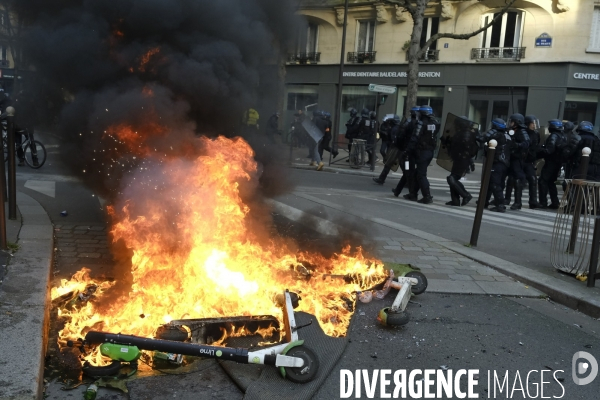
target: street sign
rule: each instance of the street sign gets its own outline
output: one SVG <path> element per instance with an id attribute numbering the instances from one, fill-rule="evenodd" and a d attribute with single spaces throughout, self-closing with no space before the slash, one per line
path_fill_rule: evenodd
<path id="1" fill-rule="evenodd" d="M 535 38 L 535 47 L 545 47 L 547 48 L 552 47 L 552 43 L 553 39 L 546 33 L 542 33 L 539 37 Z"/>
<path id="2" fill-rule="evenodd" d="M 397 89 L 396 87 L 392 86 L 388 86 L 372 84 L 369 84 L 368 90 L 374 92 L 384 93 L 389 94 L 395 94 Z"/>

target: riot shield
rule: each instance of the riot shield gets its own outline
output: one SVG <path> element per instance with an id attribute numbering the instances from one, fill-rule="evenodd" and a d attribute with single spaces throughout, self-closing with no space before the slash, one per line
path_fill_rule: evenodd
<path id="1" fill-rule="evenodd" d="M 479 133 L 479 124 L 473 122 L 455 115 L 448 113 L 442 135 L 440 141 L 440 147 L 436 161 L 438 165 L 450 172 L 455 161 L 464 161 L 476 156 L 478 149 L 476 138 Z"/>
<path id="2" fill-rule="evenodd" d="M 310 137 L 317 143 L 323 138 L 324 134 L 314 123 L 313 121 L 306 117 L 302 123 L 302 125 Z"/>

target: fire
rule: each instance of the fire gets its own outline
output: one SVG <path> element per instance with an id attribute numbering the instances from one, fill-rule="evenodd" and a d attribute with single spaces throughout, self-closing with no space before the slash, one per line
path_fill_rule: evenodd
<path id="1" fill-rule="evenodd" d="M 144 54 L 140 57 L 140 63 L 137 69 L 141 72 L 145 72 L 147 67 L 147 65 L 150 61 L 152 57 L 160 52 L 160 48 L 159 47 L 155 47 L 150 49 Z"/>
<path id="2" fill-rule="evenodd" d="M 330 259 L 318 254 L 294 251 L 290 241 L 279 237 L 267 237 L 268 228 L 258 228 L 256 221 L 251 219 L 253 203 L 245 204 L 241 195 L 257 185 L 260 170 L 250 146 L 240 138 L 232 139 L 219 137 L 215 139 L 200 138 L 202 154 L 192 159 L 161 159 L 145 176 L 134 178 L 124 192 L 128 199 L 124 206 L 110 208 L 115 223 L 111 231 L 114 241 L 123 240 L 132 251 L 132 286 L 129 295 L 109 300 L 97 295 L 101 308 L 91 301 L 80 309 L 62 312 L 68 319 L 59 340 L 82 337 L 89 328 L 152 337 L 157 327 L 172 319 L 262 315 L 271 315 L 281 318 L 281 311 L 273 300 L 286 289 L 298 293 L 301 297 L 299 310 L 313 314 L 326 334 L 333 336 L 344 336 L 353 313 L 352 306 L 356 291 L 364 290 L 382 281 L 386 277 L 381 261 L 367 259 L 360 248 L 353 250 L 348 246 Z M 76 274 L 71 281 L 64 281 L 52 293 L 63 293 L 91 282 L 87 273 Z"/>

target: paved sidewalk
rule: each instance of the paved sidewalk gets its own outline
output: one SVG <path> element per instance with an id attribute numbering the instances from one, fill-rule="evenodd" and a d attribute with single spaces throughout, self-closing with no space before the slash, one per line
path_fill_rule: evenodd
<path id="1" fill-rule="evenodd" d="M 41 398 L 43 389 L 43 379 L 44 357 L 46 350 L 50 306 L 49 287 L 53 253 L 53 235 L 51 222 L 46 212 L 37 201 L 21 192 L 17 192 L 17 203 L 20 214 L 17 221 L 7 220 L 9 242 L 18 243 L 19 247 L 7 266 L 6 276 L 0 286 L 0 353 L 4 356 L 0 361 L 0 400 L 37 399 Z"/>

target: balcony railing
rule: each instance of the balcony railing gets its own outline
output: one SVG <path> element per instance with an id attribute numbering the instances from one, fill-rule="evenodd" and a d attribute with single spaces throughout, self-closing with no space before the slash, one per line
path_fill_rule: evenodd
<path id="1" fill-rule="evenodd" d="M 347 57 L 347 62 L 360 63 L 371 63 L 375 62 L 376 58 L 376 53 L 377 52 L 374 51 L 370 52 L 348 52 Z"/>
<path id="2" fill-rule="evenodd" d="M 314 52 L 308 53 L 305 52 L 301 53 L 296 53 L 288 54 L 288 63 L 303 64 L 315 64 L 320 62 L 320 52 Z"/>
<path id="3" fill-rule="evenodd" d="M 505 47 L 503 48 L 476 48 L 472 49 L 471 56 L 471 60 L 484 61 L 519 61 L 525 57 L 525 47 Z"/>
<path id="4" fill-rule="evenodd" d="M 0 60 L 0 67 L 9 67 L 10 65 L 10 64 L 9 60 Z"/>
<path id="5" fill-rule="evenodd" d="M 429 49 L 420 56 L 419 59 L 420 62 L 434 62 L 439 60 L 439 50 L 437 50 Z M 406 61 L 408 61 L 409 54 L 407 50 L 406 55 Z"/>

